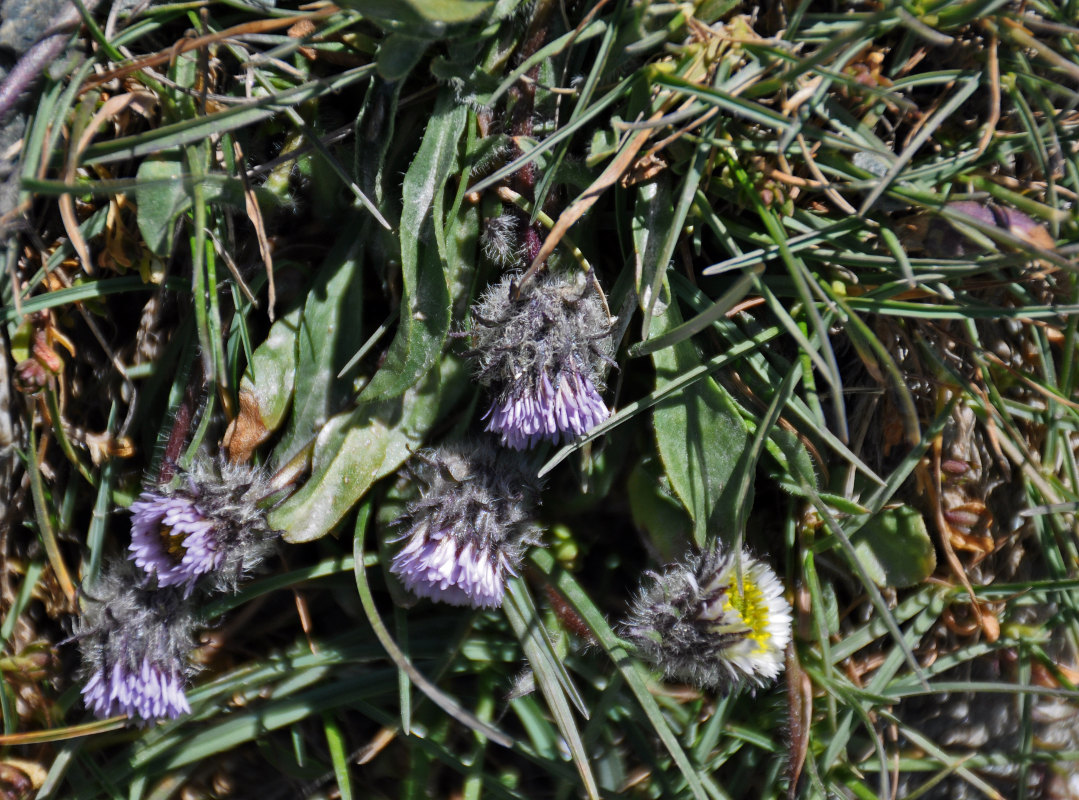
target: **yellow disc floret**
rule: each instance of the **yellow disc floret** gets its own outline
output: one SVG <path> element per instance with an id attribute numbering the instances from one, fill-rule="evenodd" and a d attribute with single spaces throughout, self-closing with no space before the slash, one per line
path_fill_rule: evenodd
<path id="1" fill-rule="evenodd" d="M 183 533 L 177 533 L 173 527 L 162 523 L 159 526 L 158 532 L 167 553 L 177 561 L 181 561 L 186 551 L 186 535 Z"/>
<path id="2" fill-rule="evenodd" d="M 759 650 L 765 650 L 771 637 L 769 629 L 769 605 L 765 596 L 756 583 L 748 576 L 743 576 L 742 584 L 740 588 L 737 580 L 732 580 L 727 590 L 724 610 L 736 612 L 749 630 L 748 637 L 756 643 Z"/>

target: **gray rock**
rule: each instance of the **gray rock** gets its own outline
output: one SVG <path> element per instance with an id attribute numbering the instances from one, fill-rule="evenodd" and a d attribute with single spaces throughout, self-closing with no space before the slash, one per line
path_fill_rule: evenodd
<path id="1" fill-rule="evenodd" d="M 33 44 L 56 25 L 62 13 L 74 7 L 69 0 L 3 0 L 0 11 L 0 47 L 10 51 L 17 57 L 21 55 Z M 62 17 L 69 17 L 65 12 Z"/>

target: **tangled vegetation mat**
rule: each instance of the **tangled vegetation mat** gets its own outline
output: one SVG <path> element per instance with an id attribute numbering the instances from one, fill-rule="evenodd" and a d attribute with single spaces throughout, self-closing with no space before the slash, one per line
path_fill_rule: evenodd
<path id="1" fill-rule="evenodd" d="M 606 0 L 191 0 L 5 0 L 0 8 L 0 673 L 0 798 L 462 798 L 1079 798 L 1079 392 L 1079 4 L 1074 0 L 886 0 L 854 3 Z"/>

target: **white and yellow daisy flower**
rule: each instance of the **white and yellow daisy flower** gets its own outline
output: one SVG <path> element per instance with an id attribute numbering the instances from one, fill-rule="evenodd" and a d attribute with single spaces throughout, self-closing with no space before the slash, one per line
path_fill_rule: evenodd
<path id="1" fill-rule="evenodd" d="M 662 670 L 668 679 L 685 681 L 703 688 L 728 688 L 746 681 L 761 687 L 779 677 L 791 635 L 791 609 L 784 596 L 783 585 L 769 566 L 745 553 L 727 553 L 717 544 L 709 550 L 689 556 L 684 562 L 669 567 L 661 574 L 651 573 L 621 628 L 622 635 L 634 645 L 639 656 Z"/>

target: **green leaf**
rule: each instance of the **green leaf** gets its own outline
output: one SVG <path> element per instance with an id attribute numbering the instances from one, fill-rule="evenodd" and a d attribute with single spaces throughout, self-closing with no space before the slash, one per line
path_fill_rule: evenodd
<path id="1" fill-rule="evenodd" d="M 136 189 L 137 223 L 144 240 L 154 254 L 164 258 L 171 250 L 177 216 L 191 206 L 191 197 L 183 180 L 184 168 L 179 158 L 143 161 L 138 168 Z"/>
<path id="2" fill-rule="evenodd" d="M 245 208 L 244 187 L 238 178 L 222 174 L 208 174 L 201 177 L 194 176 L 188 171 L 178 155 L 143 160 L 137 171 L 134 188 L 137 207 L 137 224 L 145 242 L 154 254 L 163 258 L 168 257 L 172 249 L 177 218 L 192 206 L 195 182 L 199 182 L 205 203 L 225 203 L 240 210 Z M 47 185 L 42 184 L 38 188 L 58 194 L 79 191 L 78 187 L 65 185 L 61 182 L 54 182 Z M 256 193 L 263 208 L 272 207 L 278 200 L 260 188 Z M 122 192 L 126 187 L 117 182 L 116 193 Z"/>
<path id="3" fill-rule="evenodd" d="M 421 59 L 429 46 L 430 40 L 416 37 L 401 33 L 393 33 L 387 37 L 380 47 L 377 58 L 377 66 L 380 77 L 387 81 L 398 81 L 404 79 Z"/>
<path id="4" fill-rule="evenodd" d="M 672 192 L 666 179 L 646 183 L 639 187 L 635 212 L 632 222 L 636 257 L 636 289 L 641 310 L 646 311 L 655 304 L 657 312 L 663 310 L 659 300 L 652 301 L 651 294 L 657 271 L 665 271 L 667 267 L 666 259 L 660 264 L 661 259 L 669 258 L 665 235 L 673 221 Z"/>
<path id="5" fill-rule="evenodd" d="M 457 145 L 467 122 L 468 108 L 454 102 L 451 91 L 441 93 L 419 149 L 404 178 L 401 223 L 401 262 L 403 290 L 399 326 L 382 366 L 363 392 L 364 399 L 389 398 L 399 395 L 425 375 L 438 358 L 450 324 L 449 278 L 443 228 L 444 190 L 457 165 Z"/>
<path id="6" fill-rule="evenodd" d="M 273 323 L 265 340 L 254 352 L 241 381 L 241 392 L 249 392 L 256 401 L 261 421 L 267 432 L 274 432 L 283 422 L 292 398 L 295 380 L 297 337 L 300 327 L 301 309 L 297 309 Z"/>
<path id="7" fill-rule="evenodd" d="M 936 554 L 922 515 L 910 506 L 904 505 L 885 509 L 876 515 L 851 537 L 856 554 L 868 574 L 878 586 L 908 587 L 920 583 L 932 574 L 936 566 Z"/>
<path id="8" fill-rule="evenodd" d="M 322 428 L 314 445 L 311 477 L 301 489 L 269 516 L 271 527 L 285 531 L 285 541 L 296 543 L 317 539 L 330 532 L 376 481 L 396 471 L 421 444 L 443 407 L 451 407 L 467 383 L 467 372 L 455 359 L 443 359 L 441 373 L 433 370 L 424 382 L 396 398 L 363 403 L 354 411 L 337 415 Z"/>
<path id="9" fill-rule="evenodd" d="M 340 5 L 357 10 L 366 17 L 382 21 L 408 23 L 414 25 L 426 26 L 425 30 L 429 30 L 437 33 L 444 25 L 470 22 L 486 15 L 495 5 L 493 0 L 345 0 Z"/>
<path id="10" fill-rule="evenodd" d="M 349 767 L 349 756 L 347 750 L 347 740 L 334 716 L 328 712 L 322 712 L 322 722 L 327 744 L 327 748 L 330 752 L 334 773 L 342 800 L 352 800 L 353 796 L 352 782 Z"/>
<path id="11" fill-rule="evenodd" d="M 813 460 L 806 447 L 796 434 L 784 429 L 776 427 L 769 433 L 770 437 L 766 445 L 769 452 L 779 465 L 782 472 L 779 478 L 780 485 L 788 491 L 799 496 L 805 496 L 802 487 L 806 485 L 819 489 L 819 482 Z"/>
<path id="12" fill-rule="evenodd" d="M 323 263 L 305 304 L 296 339 L 295 400 L 289 426 L 275 453 L 278 463 L 285 463 L 304 447 L 335 411 L 341 408 L 351 392 L 351 386 L 335 378 L 363 341 L 362 318 L 362 283 L 360 273 L 363 256 L 362 238 L 345 235 L 340 238 Z M 358 225 L 358 211 L 352 219 Z"/>
<path id="13" fill-rule="evenodd" d="M 818 496 L 827 504 L 841 513 L 849 515 L 858 515 L 871 513 L 869 509 L 853 500 L 842 496 L 824 492 L 820 492 Z"/>
<path id="14" fill-rule="evenodd" d="M 175 120 L 188 119 L 196 116 L 196 103 L 194 89 L 198 76 L 198 56 L 194 51 L 180 54 L 171 61 L 168 73 L 171 83 L 162 96 L 163 114 L 170 123 Z"/>
<path id="15" fill-rule="evenodd" d="M 693 525 L 683 506 L 673 494 L 661 464 L 654 457 L 645 457 L 633 468 L 627 481 L 627 492 L 634 523 L 646 532 L 658 551 L 660 559 L 665 562 L 674 561 L 685 553 L 692 539 Z"/>
<path id="16" fill-rule="evenodd" d="M 693 537 L 697 547 L 704 547 L 710 537 L 733 526 L 740 505 L 745 498 L 736 497 L 737 487 L 730 479 L 748 442 L 747 431 L 735 404 L 711 377 L 706 377 L 679 394 L 658 404 L 653 417 L 658 450 L 671 485 L 693 519 Z M 684 340 L 674 346 L 654 353 L 657 391 L 700 363 L 702 359 L 691 341 Z M 652 334 L 658 338 L 683 322 L 676 303 L 670 303 L 664 310 L 653 315 Z"/>

